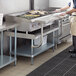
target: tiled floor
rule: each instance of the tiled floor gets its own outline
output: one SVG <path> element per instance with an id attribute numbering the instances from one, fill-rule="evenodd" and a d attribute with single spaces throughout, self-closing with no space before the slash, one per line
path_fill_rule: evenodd
<path id="1" fill-rule="evenodd" d="M 41 54 L 34 58 L 34 65 L 31 65 L 30 62 L 30 58 L 22 57 L 18 57 L 18 61 L 16 66 L 15 67 L 13 63 L 1 69 L 0 70 L 0 76 L 25 76 L 39 66 L 54 56 L 60 52 L 64 49 L 65 49 L 72 44 L 70 43 L 72 42 L 65 42 L 67 43 L 63 43 L 59 45 L 58 46 L 57 50 L 56 48 L 54 53 L 52 50 L 53 49 L 50 49 L 47 51 Z"/>

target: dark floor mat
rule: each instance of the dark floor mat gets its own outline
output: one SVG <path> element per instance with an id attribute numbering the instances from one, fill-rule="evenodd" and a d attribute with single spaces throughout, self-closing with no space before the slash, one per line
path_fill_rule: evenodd
<path id="1" fill-rule="evenodd" d="M 76 58 L 72 58 L 70 57 L 70 53 L 68 52 L 71 48 L 72 49 L 74 48 L 71 46 L 69 47 L 54 57 L 43 64 L 29 74 L 26 76 L 76 76 Z"/>

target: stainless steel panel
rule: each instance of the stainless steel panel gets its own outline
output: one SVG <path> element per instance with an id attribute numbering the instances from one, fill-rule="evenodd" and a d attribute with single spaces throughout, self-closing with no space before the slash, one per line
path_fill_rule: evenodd
<path id="1" fill-rule="evenodd" d="M 58 38 L 60 39 L 70 34 L 70 23 L 66 23 L 68 24 L 64 24 L 62 27 L 62 33 L 61 37 Z"/>
<path id="2" fill-rule="evenodd" d="M 67 5 L 69 5 L 67 4 L 71 1 L 69 0 L 49 0 L 49 7 L 63 7 Z"/>
<path id="3" fill-rule="evenodd" d="M 49 7 L 49 0 L 34 0 L 34 9 L 37 9 L 35 10 L 40 9 L 44 9 Z"/>

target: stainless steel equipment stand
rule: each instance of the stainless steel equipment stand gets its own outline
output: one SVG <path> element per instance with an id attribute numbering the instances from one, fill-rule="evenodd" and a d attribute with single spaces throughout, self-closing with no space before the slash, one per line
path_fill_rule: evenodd
<path id="1" fill-rule="evenodd" d="M 27 46 L 28 45 L 21 46 L 23 47 L 18 47 L 17 50 L 17 55 L 20 56 L 30 57 L 31 59 L 31 64 L 34 64 L 34 57 L 46 51 L 51 48 L 53 48 L 53 52 L 54 50 L 54 44 L 55 46 L 54 41 L 55 32 L 60 29 L 58 28 L 49 28 L 45 30 L 44 31 L 42 26 L 41 28 L 41 32 L 38 32 L 34 34 L 29 34 L 27 30 L 26 33 L 17 32 L 17 38 L 22 38 L 31 40 L 31 44 Z M 44 35 L 45 36 L 51 34 L 52 32 L 53 37 L 52 42 L 47 42 L 46 44 L 42 45 L 42 42 L 37 46 L 34 45 L 34 39 L 38 39 L 36 38 L 41 37 L 41 41 Z M 10 41 L 11 41 L 10 44 L 12 43 L 12 39 L 11 38 L 12 37 L 14 37 L 14 32 L 7 32 L 5 33 L 9 36 L 12 36 L 10 37 Z M 12 53 L 13 54 L 14 54 L 13 50 Z M 9 46 L 11 47 L 12 45 Z M 42 23 L 42 25 L 43 25 L 43 24 Z M 11 48 L 10 48 L 10 49 L 11 49 Z"/>
<path id="2" fill-rule="evenodd" d="M 16 66 L 16 59 L 17 61 L 16 56 L 16 50 L 17 42 L 16 44 L 17 39 L 16 36 L 17 30 L 16 26 L 12 25 L 6 26 L 5 25 L 0 27 L 3 27 L 0 29 L 1 35 L 1 49 L 0 62 L 0 69 L 12 63 L 13 62 L 14 62 Z M 12 45 L 11 40 L 11 35 L 10 37 L 10 56 L 4 55 L 3 52 L 3 42 L 4 34 L 6 31 L 7 29 L 7 31 L 11 29 L 12 29 L 15 28 L 15 35 L 14 33 L 15 39 L 15 47 L 14 45 L 15 48 L 14 53 L 14 57 L 11 56 L 12 47 L 11 46 Z"/>

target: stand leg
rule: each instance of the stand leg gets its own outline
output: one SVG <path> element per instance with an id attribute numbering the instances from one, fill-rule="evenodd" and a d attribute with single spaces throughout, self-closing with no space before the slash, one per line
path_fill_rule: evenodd
<path id="1" fill-rule="evenodd" d="M 1 65 L 3 65 L 3 30 L 1 33 Z"/>
<path id="2" fill-rule="evenodd" d="M 17 28 L 15 26 L 15 53 L 14 51 L 15 59 L 15 66 L 16 64 L 16 60 L 17 62 L 16 57 L 17 45 Z"/>
<path id="3" fill-rule="evenodd" d="M 55 47 L 57 50 L 58 46 L 58 40 L 59 42 L 58 37 L 58 30 L 56 31 L 57 33 L 56 38 L 56 42 Z"/>
<path id="4" fill-rule="evenodd" d="M 33 55 L 33 38 L 31 41 L 31 64 L 33 65 L 34 64 Z"/>
<path id="5" fill-rule="evenodd" d="M 11 58 L 12 46 L 12 37 L 10 35 L 10 60 L 11 62 Z"/>
<path id="6" fill-rule="evenodd" d="M 35 58 L 31 57 L 31 65 L 35 64 L 34 63 L 34 59 Z"/>
<path id="7" fill-rule="evenodd" d="M 54 39 L 54 31 L 53 34 L 53 46 L 54 44 L 53 49 L 53 53 L 54 51 L 55 42 Z"/>

